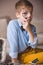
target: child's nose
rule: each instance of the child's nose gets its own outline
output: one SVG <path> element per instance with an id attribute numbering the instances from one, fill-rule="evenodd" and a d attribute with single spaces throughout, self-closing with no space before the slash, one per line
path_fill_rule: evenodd
<path id="1" fill-rule="evenodd" d="M 27 16 L 27 18 L 31 18 L 32 14 L 31 16 L 31 13 L 28 13 Z"/>

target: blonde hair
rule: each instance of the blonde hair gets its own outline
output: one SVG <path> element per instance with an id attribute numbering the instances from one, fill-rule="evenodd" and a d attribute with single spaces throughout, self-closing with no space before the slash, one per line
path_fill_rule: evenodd
<path id="1" fill-rule="evenodd" d="M 23 6 L 30 7 L 33 11 L 33 7 L 32 3 L 27 0 L 20 0 L 15 4 L 15 8 L 17 11 L 20 10 L 21 7 Z"/>

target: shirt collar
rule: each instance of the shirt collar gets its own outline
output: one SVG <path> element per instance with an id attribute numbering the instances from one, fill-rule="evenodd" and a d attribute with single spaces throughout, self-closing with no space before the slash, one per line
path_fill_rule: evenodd
<path id="1" fill-rule="evenodd" d="M 22 23 L 21 23 L 19 19 L 18 18 L 18 23 L 22 31 L 25 31 L 25 29 L 23 29 Z"/>
<path id="2" fill-rule="evenodd" d="M 23 29 L 22 24 L 18 18 L 18 23 L 22 31 L 25 31 L 25 29 Z M 30 25 L 31 27 L 31 24 Z"/>
<path id="3" fill-rule="evenodd" d="M 18 18 L 18 23 L 21 28 L 22 24 Z"/>

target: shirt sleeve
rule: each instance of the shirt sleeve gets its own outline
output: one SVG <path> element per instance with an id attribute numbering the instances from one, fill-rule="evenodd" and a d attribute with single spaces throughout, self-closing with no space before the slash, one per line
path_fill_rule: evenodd
<path id="1" fill-rule="evenodd" d="M 37 46 L 38 40 L 36 32 L 36 27 L 33 27 L 32 31 L 34 35 L 34 42 L 31 43 L 31 41 L 28 41 L 30 47 L 31 46 L 32 48 L 36 48 Z"/>
<path id="2" fill-rule="evenodd" d="M 7 38 L 10 48 L 9 54 L 11 58 L 17 58 L 18 54 L 18 41 L 17 30 L 14 24 L 12 22 L 10 23 L 9 24 L 7 28 Z"/>

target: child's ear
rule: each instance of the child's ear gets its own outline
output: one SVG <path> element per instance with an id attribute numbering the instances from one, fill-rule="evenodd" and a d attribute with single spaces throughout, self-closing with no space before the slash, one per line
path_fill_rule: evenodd
<path id="1" fill-rule="evenodd" d="M 18 12 L 16 12 L 16 17 L 19 18 L 20 17 L 20 13 Z"/>

